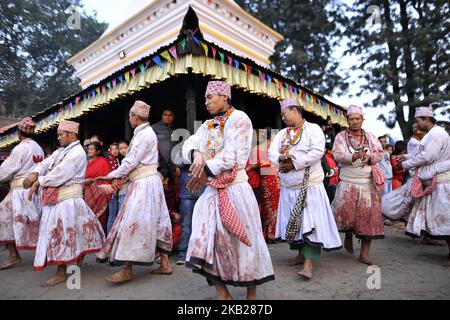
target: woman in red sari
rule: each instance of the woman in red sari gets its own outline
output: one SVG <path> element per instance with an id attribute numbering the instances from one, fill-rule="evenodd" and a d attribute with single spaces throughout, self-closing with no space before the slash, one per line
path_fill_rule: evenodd
<path id="1" fill-rule="evenodd" d="M 278 166 L 271 163 L 268 157 L 268 152 L 271 142 L 271 133 L 270 128 L 266 128 L 266 138 L 257 148 L 257 160 L 260 171 L 260 193 L 261 215 L 263 231 L 267 243 L 275 243 L 275 233 L 278 210 L 280 190 L 281 186 L 278 175 Z"/>
<path id="2" fill-rule="evenodd" d="M 106 182 L 93 181 L 95 178 L 105 176 L 109 174 L 112 171 L 111 166 L 107 159 L 101 156 L 101 144 L 94 142 L 88 145 L 88 153 L 89 159 L 86 171 L 86 178 L 84 190 L 85 201 L 94 213 L 95 213 L 101 224 L 106 235 L 106 230 L 108 215 L 108 204 L 111 198 L 111 195 L 106 195 L 98 187 Z"/>

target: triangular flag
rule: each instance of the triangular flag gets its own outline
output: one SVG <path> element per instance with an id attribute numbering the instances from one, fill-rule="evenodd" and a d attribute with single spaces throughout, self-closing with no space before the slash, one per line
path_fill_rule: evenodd
<path id="1" fill-rule="evenodd" d="M 242 63 L 242 64 L 244 68 L 244 70 L 247 74 L 247 65 L 244 63 Z"/>
<path id="2" fill-rule="evenodd" d="M 179 42 L 180 47 L 181 45 L 182 50 L 186 50 L 185 49 L 187 42 L 187 41 L 188 40 L 184 39 L 183 40 Z"/>
<path id="3" fill-rule="evenodd" d="M 218 52 L 222 63 L 224 63 L 225 58 L 225 54 L 222 52 L 220 51 Z"/>
<path id="4" fill-rule="evenodd" d="M 136 69 L 137 68 L 133 68 L 129 71 L 131 72 L 131 76 L 134 78 L 135 77 Z"/>
<path id="5" fill-rule="evenodd" d="M 173 60 L 168 51 L 167 50 L 163 52 L 160 55 L 165 59 L 171 63 L 173 63 Z"/>
<path id="6" fill-rule="evenodd" d="M 95 98 L 96 95 L 96 91 L 94 90 L 91 91 L 91 96 Z"/>
<path id="7" fill-rule="evenodd" d="M 145 66 L 143 63 L 139 65 L 139 67 L 141 74 L 144 74 L 145 70 Z"/>
<path id="8" fill-rule="evenodd" d="M 213 46 L 211 46 L 212 54 L 214 59 L 216 59 L 216 57 L 217 49 Z"/>
<path id="9" fill-rule="evenodd" d="M 176 47 L 177 46 L 172 46 L 169 50 L 170 53 L 176 61 L 178 58 Z"/>
<path id="10" fill-rule="evenodd" d="M 130 72 L 126 72 L 124 75 L 125 81 L 128 83 L 130 80 Z"/>
<path id="11" fill-rule="evenodd" d="M 227 55 L 228 61 L 229 61 L 229 65 L 232 66 L 233 60 L 233 58 L 231 56 Z"/>
<path id="12" fill-rule="evenodd" d="M 247 66 L 247 75 L 250 75 L 252 71 L 252 67 L 251 66 Z"/>
<path id="13" fill-rule="evenodd" d="M 203 42 L 201 42 L 201 44 L 204 50 L 205 54 L 205 56 L 208 56 L 209 49 L 208 48 L 207 44 L 206 44 Z"/>
<path id="14" fill-rule="evenodd" d="M 240 64 L 241 63 L 237 60 L 234 60 L 234 64 L 236 69 L 238 69 Z"/>
<path id="15" fill-rule="evenodd" d="M 260 71 L 260 75 L 261 81 L 265 81 L 266 77 L 265 73 L 261 72 Z"/>
<path id="16" fill-rule="evenodd" d="M 269 75 L 267 75 L 267 80 L 270 84 L 272 81 L 272 77 Z"/>
<path id="17" fill-rule="evenodd" d="M 151 59 L 156 63 L 154 64 L 156 64 L 161 68 L 163 68 L 163 64 L 161 60 L 160 56 L 156 56 Z"/>
<path id="18" fill-rule="evenodd" d="M 193 40 L 199 45 L 201 45 L 200 42 L 197 37 L 193 36 L 192 35 Z"/>
<path id="19" fill-rule="evenodd" d="M 80 98 L 78 95 L 75 99 L 75 103 L 78 104 L 80 100 Z"/>
<path id="20" fill-rule="evenodd" d="M 122 83 L 124 80 L 124 76 L 123 75 L 119 75 L 121 76 L 117 76 L 119 77 L 117 78 L 120 83 Z"/>
<path id="21" fill-rule="evenodd" d="M 293 90 L 296 95 L 298 94 L 298 90 L 297 87 L 293 87 Z"/>
<path id="22" fill-rule="evenodd" d="M 111 89 L 111 82 L 107 82 L 106 85 L 107 88 L 110 89 Z"/>
<path id="23" fill-rule="evenodd" d="M 146 62 L 145 60 L 145 67 L 148 68 L 149 64 L 150 66 L 151 60 L 147 60 Z"/>
<path id="24" fill-rule="evenodd" d="M 102 89 L 103 94 L 106 94 L 107 90 L 106 91 L 106 86 L 104 85 L 103 84 Z"/>
<path id="25" fill-rule="evenodd" d="M 100 94 L 100 88 L 98 88 L 100 87 L 96 88 L 96 93 L 99 94 Z"/>
<path id="26" fill-rule="evenodd" d="M 112 87 L 115 88 L 117 81 L 118 80 L 114 79 L 112 81 Z"/>
<path id="27" fill-rule="evenodd" d="M 278 83 L 278 87 L 280 90 L 283 86 L 283 81 L 280 80 Z"/>

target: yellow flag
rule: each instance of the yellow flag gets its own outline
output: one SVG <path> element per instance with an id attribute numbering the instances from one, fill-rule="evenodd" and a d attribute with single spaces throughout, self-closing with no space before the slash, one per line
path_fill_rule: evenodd
<path id="1" fill-rule="evenodd" d="M 125 79 L 127 83 L 130 81 L 130 72 L 126 72 L 124 75 Z"/>
<path id="2" fill-rule="evenodd" d="M 203 42 L 201 42 L 202 47 L 204 48 L 205 56 L 208 56 L 209 49 L 207 45 L 208 44 L 206 44 Z"/>
<path id="3" fill-rule="evenodd" d="M 163 52 L 160 55 L 165 59 L 171 63 L 173 63 L 172 57 L 171 56 L 167 50 Z"/>

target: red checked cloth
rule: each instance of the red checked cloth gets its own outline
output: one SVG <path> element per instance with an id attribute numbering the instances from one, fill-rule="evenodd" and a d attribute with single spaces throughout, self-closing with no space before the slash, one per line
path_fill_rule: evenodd
<path id="1" fill-rule="evenodd" d="M 419 170 L 416 170 L 416 173 L 412 179 L 410 195 L 414 198 L 419 198 L 425 195 L 431 194 L 435 188 L 437 183 L 437 179 L 436 176 L 433 177 L 431 183 L 424 188 L 426 189 L 423 189 L 422 182 L 419 177 Z"/>
<path id="2" fill-rule="evenodd" d="M 219 211 L 222 222 L 225 228 L 240 241 L 246 245 L 250 247 L 251 245 L 250 241 L 246 232 L 245 228 L 239 218 L 235 209 L 230 200 L 228 192 L 226 188 L 231 185 L 236 178 L 238 172 L 238 168 L 236 165 L 230 172 L 226 172 L 221 174 L 218 178 L 214 179 L 207 184 L 218 190 L 219 202 Z"/>

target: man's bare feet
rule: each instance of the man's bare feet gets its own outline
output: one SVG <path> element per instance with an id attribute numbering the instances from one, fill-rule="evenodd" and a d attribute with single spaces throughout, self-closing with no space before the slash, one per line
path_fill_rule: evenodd
<path id="1" fill-rule="evenodd" d="M 233 297 L 231 295 L 227 295 L 221 296 L 223 295 L 216 295 L 218 296 L 206 298 L 205 300 L 233 300 Z"/>
<path id="2" fill-rule="evenodd" d="M 287 263 L 288 266 L 293 266 L 303 264 L 305 260 L 303 256 L 303 255 L 298 254 L 300 255 L 298 255 L 294 258 L 289 260 Z"/>
<path id="3" fill-rule="evenodd" d="M 173 271 L 171 267 L 164 267 L 162 264 L 160 267 L 156 269 L 151 271 L 152 274 L 157 274 L 170 275 L 174 272 Z"/>
<path id="4" fill-rule="evenodd" d="M 344 243 L 344 247 L 347 252 L 352 254 L 354 253 L 353 246 L 353 240 L 352 236 L 346 236 L 345 239 Z"/>
<path id="5" fill-rule="evenodd" d="M 9 257 L 4 261 L 0 263 L 0 270 L 4 270 L 9 268 L 20 263 L 21 261 L 20 255 L 15 257 Z"/>
<path id="6" fill-rule="evenodd" d="M 77 266 L 80 267 L 81 267 L 84 260 L 85 255 L 84 257 L 84 255 L 80 257 L 77 261 Z"/>
<path id="7" fill-rule="evenodd" d="M 247 300 L 256 300 L 257 298 L 256 291 L 256 287 L 248 287 L 247 290 Z"/>
<path id="8" fill-rule="evenodd" d="M 170 275 L 174 272 L 173 271 L 170 265 L 169 259 L 167 254 L 161 254 L 161 262 L 160 267 L 150 272 L 153 274 L 157 274 Z"/>
<path id="9" fill-rule="evenodd" d="M 310 280 L 312 277 L 312 273 L 313 269 L 312 260 L 308 259 L 310 260 L 306 260 L 303 268 L 298 274 L 299 276 L 306 280 Z"/>
<path id="10" fill-rule="evenodd" d="M 424 245 L 429 245 L 440 246 L 444 246 L 444 243 L 442 243 L 436 240 L 430 238 L 426 236 L 425 235 L 422 239 L 421 243 Z"/>
<path id="11" fill-rule="evenodd" d="M 360 256 L 358 260 L 360 262 L 370 266 L 373 265 L 381 266 L 379 265 L 381 264 L 376 263 L 373 261 L 368 257 L 364 257 Z"/>
<path id="12" fill-rule="evenodd" d="M 41 287 L 49 287 L 54 286 L 61 283 L 65 282 L 67 279 L 67 277 L 65 273 L 62 273 L 58 272 L 51 278 L 42 284 Z"/>
<path id="13" fill-rule="evenodd" d="M 132 280 L 132 269 L 128 267 L 126 267 L 121 270 L 107 277 L 106 280 L 114 284 L 118 284 L 126 282 Z"/>

